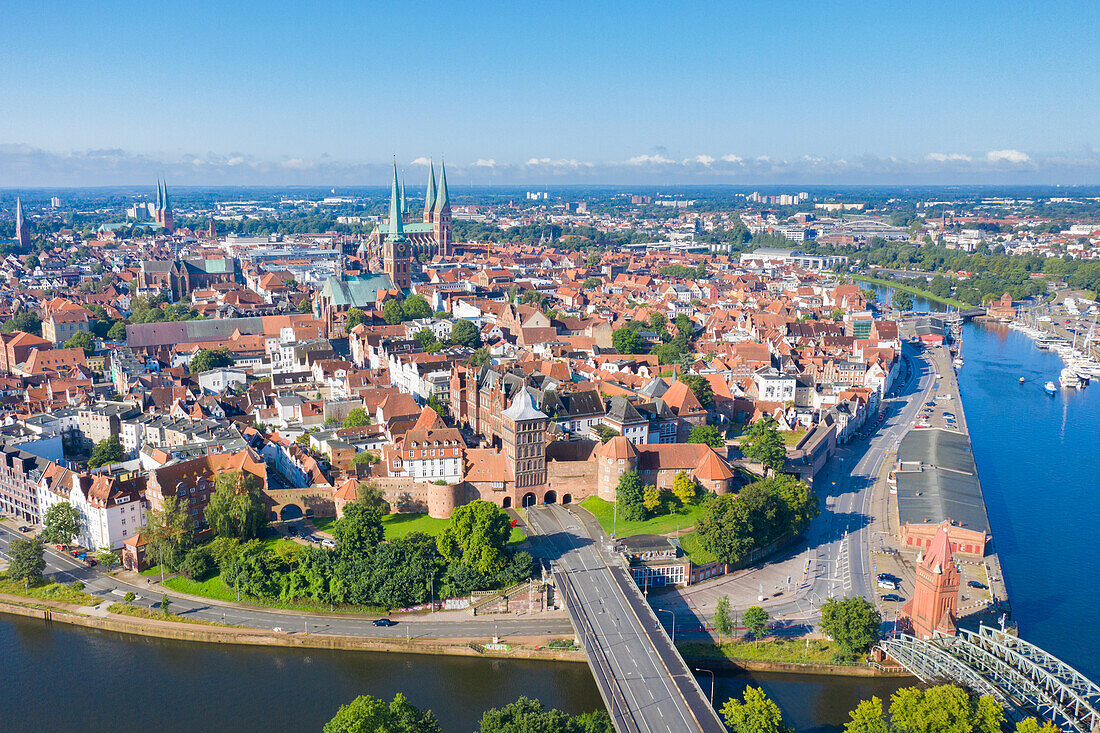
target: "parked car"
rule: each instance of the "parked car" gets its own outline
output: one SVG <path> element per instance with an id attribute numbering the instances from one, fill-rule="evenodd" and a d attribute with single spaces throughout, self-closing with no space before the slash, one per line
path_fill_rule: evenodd
<path id="1" fill-rule="evenodd" d="M 321 541 L 321 546 L 327 549 L 336 549 L 336 541 L 330 538 L 326 538 Z"/>
<path id="2" fill-rule="evenodd" d="M 881 597 L 882 601 L 890 603 L 901 603 L 905 601 L 905 598 L 900 596 L 896 594 L 890 593 L 891 594 L 886 594 Z"/>
<path id="3" fill-rule="evenodd" d="M 389 627 L 397 624 L 389 618 L 382 618 L 376 620 L 372 622 L 374 626 L 383 627 Z"/>
<path id="4" fill-rule="evenodd" d="M 898 590 L 898 583 L 891 579 L 879 579 L 877 582 L 878 587 L 890 590 Z"/>
<path id="5" fill-rule="evenodd" d="M 61 552 L 65 551 L 65 546 L 62 544 L 56 544 L 55 546 L 56 550 L 60 551 Z"/>
<path id="6" fill-rule="evenodd" d="M 980 589 L 984 590 L 988 590 L 988 586 L 985 584 L 978 581 L 970 580 L 972 581 L 968 581 L 967 585 L 972 588 Z"/>
<path id="7" fill-rule="evenodd" d="M 87 558 L 85 561 L 88 567 L 93 567 L 97 565 L 98 564 L 97 560 L 96 560 L 92 558 Z"/>
<path id="8" fill-rule="evenodd" d="M 18 527 L 18 531 L 22 533 L 27 533 L 31 531 L 31 527 L 27 526 L 23 525 L 25 526 L 20 526 Z"/>

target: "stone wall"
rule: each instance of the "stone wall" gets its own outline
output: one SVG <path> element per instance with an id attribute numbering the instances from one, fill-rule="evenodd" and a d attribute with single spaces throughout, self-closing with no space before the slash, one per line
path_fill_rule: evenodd
<path id="1" fill-rule="evenodd" d="M 394 511 L 409 512 L 426 512 L 434 518 L 449 518 L 454 509 L 467 502 L 467 493 L 464 484 L 453 484 L 439 485 L 428 482 L 418 482 L 408 477 L 379 477 L 370 479 L 370 482 L 378 486 Z"/>
<path id="2" fill-rule="evenodd" d="M 552 461 L 548 460 L 547 465 L 548 487 L 555 491 L 559 502 L 564 503 L 578 502 L 596 494 L 596 481 L 595 462 L 591 460 L 565 461 L 556 460 Z"/>

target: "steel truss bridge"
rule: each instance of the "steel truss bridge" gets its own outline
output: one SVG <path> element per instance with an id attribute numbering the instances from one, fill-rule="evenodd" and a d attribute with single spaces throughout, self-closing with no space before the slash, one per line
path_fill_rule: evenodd
<path id="1" fill-rule="evenodd" d="M 1001 704 L 1010 718 L 1017 720 L 1034 715 L 1054 722 L 1064 730 L 1080 733 L 1100 733 L 1100 687 L 1057 658 L 1029 642 L 995 628 L 981 626 L 978 631 L 961 630 L 957 636 L 924 640 L 905 634 L 882 641 L 878 647 L 924 682 L 942 681 L 957 683 L 980 695 L 989 695 Z"/>

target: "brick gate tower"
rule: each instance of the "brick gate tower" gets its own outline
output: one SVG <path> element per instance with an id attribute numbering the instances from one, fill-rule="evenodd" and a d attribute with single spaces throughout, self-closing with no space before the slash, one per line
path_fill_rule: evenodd
<path id="1" fill-rule="evenodd" d="M 901 616 L 909 624 L 911 633 L 918 638 L 925 639 L 941 636 L 953 636 L 956 632 L 956 622 L 958 610 L 958 596 L 961 576 L 954 562 L 947 530 L 950 524 L 945 521 L 939 527 L 916 571 L 916 579 L 913 597 L 902 607 Z"/>

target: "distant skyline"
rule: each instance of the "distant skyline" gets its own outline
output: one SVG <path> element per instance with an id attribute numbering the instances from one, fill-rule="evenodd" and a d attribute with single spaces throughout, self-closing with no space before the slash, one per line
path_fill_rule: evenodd
<path id="1" fill-rule="evenodd" d="M 0 112 L 0 187 L 134 184 L 162 176 L 180 185 L 261 184 L 382 185 L 394 157 L 415 185 L 425 172 L 420 159 L 444 155 L 455 184 L 888 184 L 1100 184 L 1100 98 L 1092 87 L 1100 74 L 1100 55 L 1092 49 L 1100 5 L 1085 2 L 868 4 L 778 3 L 385 3 L 193 2 L 163 5 L 108 1 L 60 7 L 12 0 L 3 8 L 8 31 L 0 55 L 5 86 Z"/>

